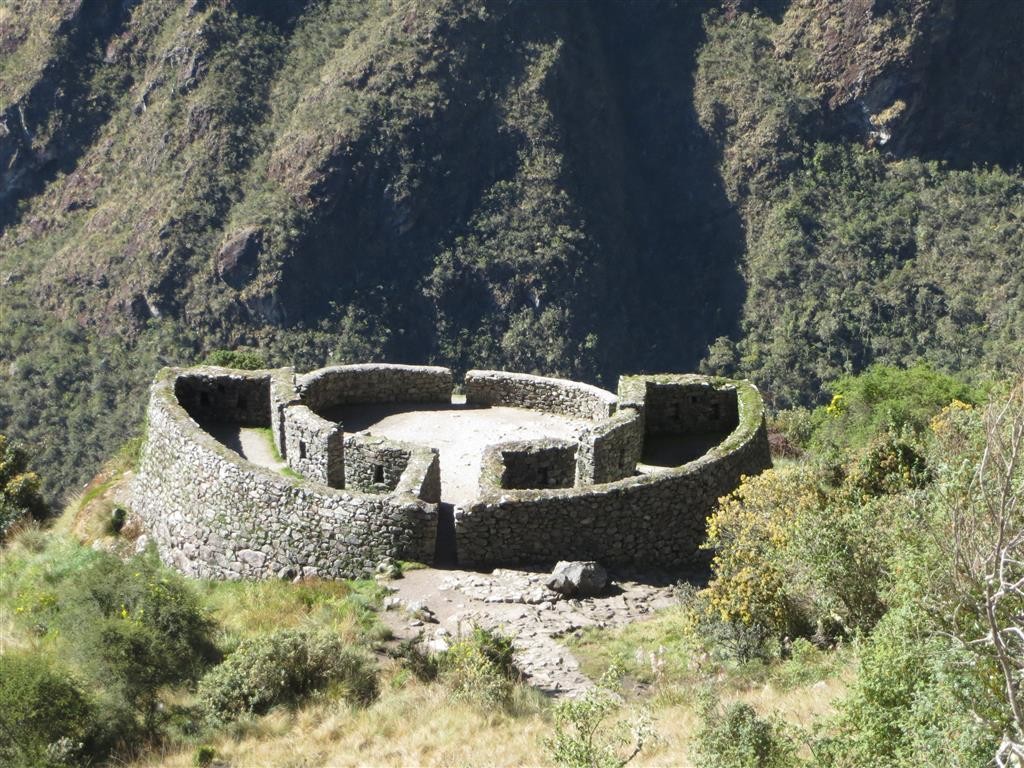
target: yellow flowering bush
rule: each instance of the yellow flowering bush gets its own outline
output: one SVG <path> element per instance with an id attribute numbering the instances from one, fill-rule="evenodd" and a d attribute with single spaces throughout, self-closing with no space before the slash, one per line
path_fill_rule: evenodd
<path id="1" fill-rule="evenodd" d="M 811 472 L 801 467 L 786 467 L 767 471 L 756 477 L 744 479 L 734 493 L 722 499 L 718 509 L 709 520 L 706 547 L 716 552 L 712 564 L 715 576 L 702 595 L 708 609 L 722 622 L 762 630 L 766 637 L 790 635 L 802 621 L 787 551 L 800 521 L 822 506 L 826 500 Z"/>

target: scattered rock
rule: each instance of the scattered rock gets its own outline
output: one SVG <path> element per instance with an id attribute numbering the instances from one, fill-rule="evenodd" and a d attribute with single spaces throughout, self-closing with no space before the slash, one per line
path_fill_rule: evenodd
<path id="1" fill-rule="evenodd" d="M 606 570 L 598 563 L 594 561 L 562 561 L 557 564 L 546 584 L 549 589 L 569 597 L 583 598 L 597 596 L 604 590 L 608 583 L 608 576 Z"/>

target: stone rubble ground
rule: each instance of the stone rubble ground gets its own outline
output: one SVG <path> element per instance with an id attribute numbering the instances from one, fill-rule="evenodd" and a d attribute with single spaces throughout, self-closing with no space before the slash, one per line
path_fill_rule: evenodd
<path id="1" fill-rule="evenodd" d="M 582 672 L 578 660 L 561 640 L 569 636 L 579 637 L 586 628 L 618 627 L 649 616 L 655 611 L 676 604 L 675 585 L 680 577 L 661 573 L 649 574 L 611 572 L 613 582 L 603 596 L 579 600 L 568 599 L 545 586 L 550 571 L 497 569 L 490 573 L 427 568 L 408 571 L 404 577 L 386 582 L 394 592 L 386 601 L 385 621 L 399 639 L 406 640 L 420 635 L 430 651 L 443 650 L 450 639 L 477 625 L 513 637 L 516 663 L 530 684 L 553 696 L 576 696 L 594 685 Z"/>

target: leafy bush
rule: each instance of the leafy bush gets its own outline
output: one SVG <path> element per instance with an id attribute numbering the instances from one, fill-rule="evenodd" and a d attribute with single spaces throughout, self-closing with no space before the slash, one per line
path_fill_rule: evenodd
<path id="1" fill-rule="evenodd" d="M 192 587 L 180 576 L 161 565 L 155 555 L 149 554 L 123 561 L 110 554 L 68 544 L 40 552 L 36 560 L 20 566 L 21 580 L 14 614 L 37 634 L 48 636 L 89 681 L 105 692 L 109 708 L 133 711 L 151 733 L 156 729 L 159 709 L 158 693 L 163 686 L 196 680 L 216 653 L 209 636 L 213 627 Z"/>
<path id="2" fill-rule="evenodd" d="M 813 476 L 803 468 L 780 468 L 744 480 L 735 492 L 722 500 L 718 509 L 708 521 L 708 538 L 704 547 L 716 550 L 712 565 L 714 577 L 703 595 L 710 610 L 723 624 L 734 628 L 739 642 L 736 649 L 741 658 L 762 655 L 769 638 L 801 633 L 807 625 L 807 616 L 799 600 L 799 585 L 793 582 L 787 549 L 803 519 L 825 504 L 824 497 Z"/>
<path id="3" fill-rule="evenodd" d="M 925 432 L 933 416 L 954 400 L 969 403 L 975 402 L 981 395 L 957 378 L 937 371 L 924 363 L 906 369 L 880 364 L 873 365 L 859 375 L 842 377 L 828 387 L 833 394 L 832 403 L 823 410 L 816 437 L 819 445 L 834 444 L 849 452 L 855 446 L 867 444 L 882 433 L 919 435 Z"/>
<path id="4" fill-rule="evenodd" d="M 575 699 L 565 699 L 554 709 L 554 735 L 543 742 L 552 762 L 565 768 L 620 768 L 636 757 L 652 734 L 650 721 L 644 714 L 632 723 L 619 719 L 609 722 L 609 718 L 615 716 L 623 705 L 618 690 L 618 670 L 613 667 L 607 670 L 597 685 Z"/>
<path id="5" fill-rule="evenodd" d="M 835 638 L 871 628 L 884 612 L 889 561 L 901 531 L 915 523 L 898 497 L 871 498 L 859 484 L 866 477 L 888 478 L 894 489 L 905 480 L 904 468 L 894 467 L 898 482 L 880 467 L 875 474 L 854 476 L 838 489 L 828 489 L 808 467 L 781 467 L 744 480 L 733 494 L 723 499 L 709 521 L 707 547 L 714 549 L 713 578 L 698 600 L 710 615 L 700 630 L 712 634 L 722 647 L 741 660 L 770 656 L 775 644 L 785 638 L 812 637 L 821 644 L 830 644 Z M 869 466 L 885 467 L 884 461 Z M 909 471 L 920 469 L 914 463 Z"/>
<path id="6" fill-rule="evenodd" d="M 2 544 L 9 531 L 19 522 L 27 516 L 41 518 L 45 512 L 45 505 L 40 493 L 40 480 L 37 474 L 28 469 L 28 457 L 23 449 L 11 443 L 4 435 L 0 434 L 0 544 Z"/>
<path id="7" fill-rule="evenodd" d="M 779 723 L 760 718 L 749 705 L 737 702 L 728 705 L 723 710 L 713 698 L 708 698 L 701 707 L 703 723 L 695 738 L 693 753 L 695 764 L 698 768 L 786 768 L 797 765 L 796 751 L 793 743 Z"/>
<path id="8" fill-rule="evenodd" d="M 979 661 L 942 634 L 919 606 L 904 605 L 889 612 L 881 622 L 862 652 L 861 664 L 848 696 L 840 703 L 839 712 L 813 746 L 818 764 L 846 768 L 869 768 L 880 765 L 904 768 L 922 765 L 952 765 L 979 768 L 990 765 L 1000 739 L 999 726 L 1003 718 L 988 681 L 997 675 L 993 664 Z"/>
<path id="9" fill-rule="evenodd" d="M 515 682 L 519 675 L 513 661 L 513 646 L 510 638 L 477 626 L 468 635 L 457 640 L 439 658 L 439 667 L 442 679 L 452 688 L 454 697 L 474 700 L 490 705 L 507 705 L 511 699 Z"/>
<path id="10" fill-rule="evenodd" d="M 377 694 L 377 672 L 366 656 L 344 643 L 337 635 L 326 631 L 313 632 L 288 629 L 246 640 L 222 663 L 210 671 L 199 683 L 199 699 L 209 718 L 215 721 L 227 721 L 246 713 L 264 713 L 275 705 L 296 703 L 311 694 L 328 688 L 338 692 L 346 699 L 363 704 L 373 701 Z"/>
<path id="11" fill-rule="evenodd" d="M 259 352 L 242 348 L 234 350 L 222 349 L 217 349 L 208 354 L 203 361 L 203 365 L 217 366 L 247 370 L 256 370 L 266 368 L 267 364 L 265 359 Z"/>
<path id="12" fill-rule="evenodd" d="M 94 706 L 79 684 L 66 673 L 53 667 L 39 654 L 6 653 L 2 657 L 2 673 L 0 677 L 0 763 L 10 767 L 40 768 L 84 763 L 98 751 Z"/>

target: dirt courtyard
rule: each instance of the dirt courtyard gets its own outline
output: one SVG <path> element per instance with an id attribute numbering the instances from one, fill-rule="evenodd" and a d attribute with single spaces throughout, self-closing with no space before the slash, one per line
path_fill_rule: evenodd
<path id="1" fill-rule="evenodd" d="M 581 431 L 592 421 L 520 408 L 476 406 L 462 403 L 438 404 L 399 403 L 343 406 L 322 414 L 325 418 L 340 422 L 346 433 L 360 432 L 437 448 L 440 455 L 442 499 L 445 503 L 462 506 L 477 497 L 481 460 L 485 448 L 496 443 L 545 438 L 576 439 Z"/>

